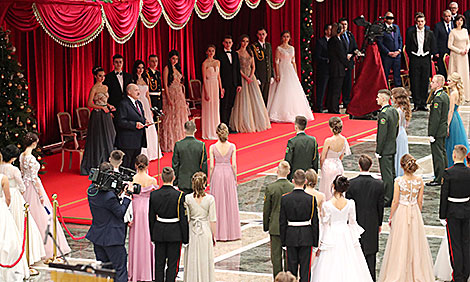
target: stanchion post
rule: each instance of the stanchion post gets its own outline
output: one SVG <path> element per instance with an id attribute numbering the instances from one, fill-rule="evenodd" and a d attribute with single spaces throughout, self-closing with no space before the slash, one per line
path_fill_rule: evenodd
<path id="1" fill-rule="evenodd" d="M 38 275 L 39 273 L 39 271 L 31 267 L 30 262 L 30 248 L 29 243 L 30 245 L 29 218 L 29 203 L 25 203 L 24 206 L 25 210 L 24 212 L 24 216 L 26 221 L 26 225 L 25 230 L 26 228 L 25 235 L 25 244 L 26 258 L 29 271 L 30 275 L 33 276 Z"/>
<path id="2" fill-rule="evenodd" d="M 157 116 L 157 134 L 158 138 L 157 155 L 158 159 L 157 160 L 157 184 L 160 185 L 160 162 L 161 156 L 160 158 L 161 151 L 160 144 L 161 146 L 160 139 L 160 116 Z"/>
<path id="3" fill-rule="evenodd" d="M 53 202 L 53 217 L 52 221 L 53 227 L 53 237 L 56 243 L 57 241 L 57 206 L 58 208 L 57 194 L 53 194 L 52 196 Z M 57 257 L 57 248 L 54 243 L 53 252 L 53 262 Z"/>

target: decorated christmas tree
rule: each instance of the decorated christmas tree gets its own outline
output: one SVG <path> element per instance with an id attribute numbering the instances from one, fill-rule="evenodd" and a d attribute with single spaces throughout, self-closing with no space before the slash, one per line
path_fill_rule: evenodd
<path id="1" fill-rule="evenodd" d="M 22 143 L 27 132 L 33 132 L 37 134 L 37 123 L 34 117 L 34 112 L 28 103 L 28 86 L 19 62 L 14 54 L 16 49 L 9 41 L 9 37 L 10 31 L 0 27 L 0 76 L 1 80 L 0 85 L 0 149 L 10 144 L 16 145 L 20 150 L 24 149 Z M 41 156 L 41 149 L 37 148 L 33 153 L 42 164 Z"/>
<path id="2" fill-rule="evenodd" d="M 312 1 L 306 0 L 301 0 L 301 41 L 300 45 L 301 55 L 301 83 L 305 93 L 309 98 L 310 101 L 312 101 L 314 81 L 313 83 L 313 67 L 311 45 L 311 41 L 313 37 L 312 16 Z"/>

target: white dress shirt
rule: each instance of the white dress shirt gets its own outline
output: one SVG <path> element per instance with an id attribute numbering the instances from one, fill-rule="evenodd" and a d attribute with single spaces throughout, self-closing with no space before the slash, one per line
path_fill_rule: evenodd
<path id="1" fill-rule="evenodd" d="M 224 51 L 226 54 L 229 60 L 230 64 L 232 64 L 232 57 L 231 50 L 228 50 L 224 49 Z"/>
<path id="2" fill-rule="evenodd" d="M 429 53 L 429 51 L 425 52 L 424 51 L 425 31 L 425 27 L 422 27 L 424 28 L 420 30 L 417 26 L 416 28 L 417 38 L 418 48 L 417 52 L 412 52 L 413 55 L 418 56 L 427 56 Z"/>
<path id="3" fill-rule="evenodd" d="M 266 43 L 261 43 L 263 42 L 258 41 L 260 45 L 264 50 L 266 46 Z"/>
<path id="4" fill-rule="evenodd" d="M 121 71 L 122 72 L 115 71 L 115 73 L 121 87 L 121 89 L 124 93 L 123 84 L 123 72 Z"/>

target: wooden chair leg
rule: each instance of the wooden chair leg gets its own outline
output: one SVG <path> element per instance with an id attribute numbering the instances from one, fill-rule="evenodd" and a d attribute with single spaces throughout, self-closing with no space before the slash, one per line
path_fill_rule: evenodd
<path id="1" fill-rule="evenodd" d="M 69 163 L 69 171 L 71 169 L 72 165 L 72 152 L 70 152 Z"/>
<path id="2" fill-rule="evenodd" d="M 84 151 L 82 150 L 80 151 L 79 152 L 79 168 L 81 168 L 81 164 L 83 157 Z"/>
<path id="3" fill-rule="evenodd" d="M 62 149 L 61 153 L 62 151 L 62 160 L 60 172 L 63 172 L 64 162 L 64 150 Z"/>

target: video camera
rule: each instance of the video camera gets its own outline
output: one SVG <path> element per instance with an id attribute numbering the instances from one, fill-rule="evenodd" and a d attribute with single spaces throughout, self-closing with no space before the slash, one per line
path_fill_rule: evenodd
<path id="1" fill-rule="evenodd" d="M 140 194 L 141 190 L 141 184 L 131 183 L 136 172 L 130 169 L 121 167 L 119 172 L 111 170 L 107 171 L 101 171 L 97 168 L 92 168 L 89 175 L 89 178 L 97 189 L 104 191 L 113 191 L 116 195 L 120 195 L 123 190 L 129 185 L 133 185 L 133 190 L 132 194 Z"/>
<path id="2" fill-rule="evenodd" d="M 366 21 L 363 15 L 353 19 L 353 23 L 357 25 L 365 28 L 364 37 L 364 41 L 362 45 L 361 52 L 365 54 L 366 47 L 371 44 L 377 41 L 377 38 L 383 36 L 385 32 L 388 33 L 396 32 L 395 27 L 387 27 L 385 21 L 386 17 L 380 17 L 372 23 Z"/>

